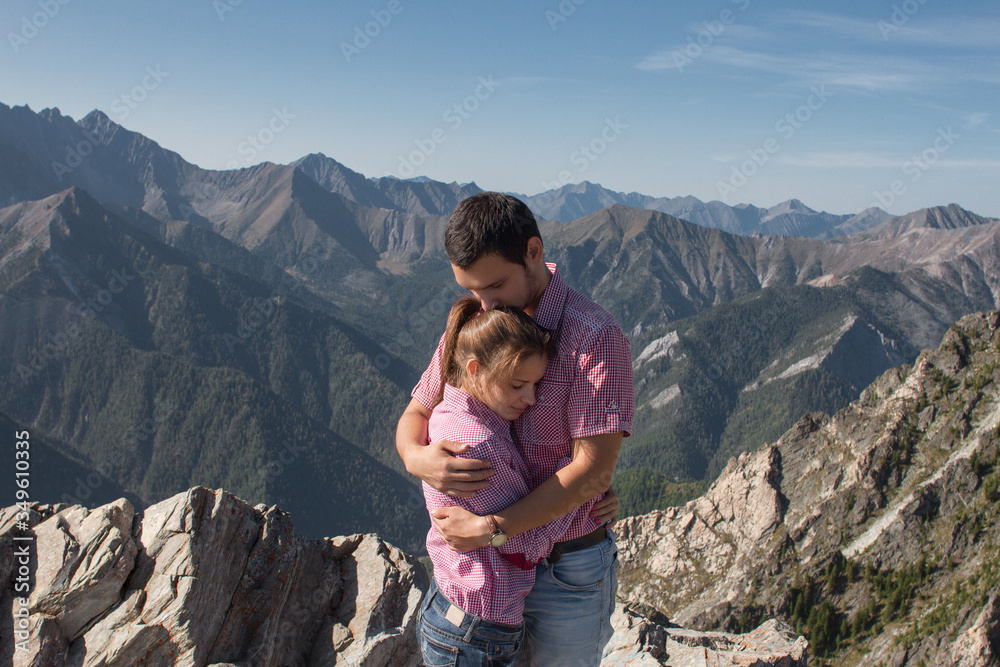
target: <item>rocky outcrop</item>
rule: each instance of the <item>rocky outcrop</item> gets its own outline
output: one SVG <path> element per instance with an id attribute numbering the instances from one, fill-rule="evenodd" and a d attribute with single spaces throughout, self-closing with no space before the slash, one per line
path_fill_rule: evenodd
<path id="1" fill-rule="evenodd" d="M 17 636 L 10 625 L 0 628 L 2 664 L 36 667 L 113 667 L 189 665 L 227 667 L 348 665 L 353 667 L 414 666 L 421 664 L 416 634 L 416 611 L 429 582 L 422 565 L 372 534 L 309 541 L 295 534 L 289 516 L 275 507 L 251 506 L 226 492 L 197 487 L 151 507 L 138 516 L 125 498 L 90 511 L 79 505 L 33 505 L 29 514 L 34 557 L 26 569 L 31 586 L 25 632 Z M 649 610 L 620 605 L 613 619 L 615 635 L 605 654 L 604 665 L 746 665 L 805 666 L 805 639 L 795 637 L 788 627 L 772 620 L 749 634 L 700 633 L 678 628 Z M 15 572 L 15 537 L 29 536 L 18 526 L 17 507 L 0 511 L 0 583 L 9 584 Z M 10 586 L 5 585 L 4 610 L 16 611 Z"/>
<path id="2" fill-rule="evenodd" d="M 615 633 L 606 649 L 601 665 L 607 667 L 725 667 L 735 666 L 758 667 L 806 667 L 808 643 L 784 623 L 771 619 L 752 632 L 739 635 L 716 632 L 698 632 L 677 627 L 660 625 L 624 605 L 620 605 L 612 618 Z"/>
<path id="3" fill-rule="evenodd" d="M 996 664 L 998 654 L 1000 654 L 1000 596 L 994 592 L 973 625 L 950 645 L 949 650 L 956 667 L 978 667 L 982 665 Z"/>
<path id="4" fill-rule="evenodd" d="M 289 516 L 275 507 L 250 506 L 228 493 L 198 487 L 150 507 L 139 518 L 125 499 L 91 510 L 78 506 L 40 506 L 32 518 L 36 559 L 32 565 L 33 581 L 29 603 L 31 618 L 27 651 L 15 650 L 7 627 L 3 628 L 3 655 L 8 663 L 41 667 L 68 664 L 84 666 L 185 665 L 416 665 L 419 661 L 414 632 L 416 612 L 428 582 L 425 570 L 414 559 L 371 534 L 310 541 L 295 534 Z M 10 508 L 0 515 L 2 575 L 11 580 L 13 512 Z M 9 592 L 4 607 L 11 610 L 12 601 Z"/>
<path id="5" fill-rule="evenodd" d="M 617 529 L 622 563 L 620 595 L 655 608 L 680 624 L 698 629 L 742 630 L 770 617 L 784 619 L 810 638 L 812 652 L 840 664 L 955 665 L 983 667 L 1000 661 L 1000 615 L 995 593 L 1000 583 L 1000 313 L 965 317 L 949 331 L 939 349 L 922 353 L 913 366 L 889 370 L 860 395 L 859 399 L 834 416 L 807 415 L 775 443 L 732 460 L 705 496 L 678 507 L 620 521 Z"/>

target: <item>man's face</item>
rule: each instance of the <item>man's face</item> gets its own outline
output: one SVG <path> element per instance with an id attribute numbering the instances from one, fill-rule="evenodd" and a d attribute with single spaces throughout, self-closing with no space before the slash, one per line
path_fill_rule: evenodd
<path id="1" fill-rule="evenodd" d="M 452 264 L 456 281 L 460 286 L 471 291 L 487 312 L 499 304 L 524 310 L 531 304 L 536 291 L 526 266 L 513 263 L 496 254 L 489 254 L 481 257 L 464 270 Z"/>

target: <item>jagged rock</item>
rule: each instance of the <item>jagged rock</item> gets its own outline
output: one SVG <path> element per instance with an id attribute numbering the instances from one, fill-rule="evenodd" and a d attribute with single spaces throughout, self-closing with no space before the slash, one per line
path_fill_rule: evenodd
<path id="1" fill-rule="evenodd" d="M 983 665 L 1000 660 L 1000 625 L 994 596 L 984 610 L 981 594 L 996 591 L 1000 577 L 1000 493 L 1000 315 L 996 312 L 965 317 L 948 332 L 939 349 L 922 353 L 913 366 L 886 371 L 849 406 L 833 416 L 807 414 L 775 443 L 731 461 L 707 494 L 685 505 L 619 521 L 617 528 L 622 563 L 619 594 L 631 602 L 642 601 L 682 625 L 700 630 L 744 627 L 748 620 L 772 617 L 819 623 L 816 607 L 823 601 L 826 644 L 821 647 L 836 664 Z M 856 641 L 862 648 L 852 652 L 845 648 Z"/>
<path id="2" fill-rule="evenodd" d="M 778 486 L 780 467 L 778 449 L 770 447 L 751 454 L 744 454 L 730 462 L 718 481 L 706 495 L 682 508 L 673 508 L 618 522 L 619 549 L 623 563 L 643 562 L 643 570 L 653 575 L 654 591 L 642 590 L 632 598 L 638 601 L 656 600 L 661 594 L 673 599 L 696 598 L 713 579 L 732 578 L 741 581 L 758 573 L 746 569 L 753 561 L 739 555 L 759 550 L 761 544 L 766 544 L 782 520 L 784 512 Z M 707 610 L 705 605 L 697 605 L 673 610 L 672 617 L 684 624 Z"/>
<path id="3" fill-rule="evenodd" d="M 87 625 L 117 602 L 124 582 L 134 565 L 137 548 L 132 536 L 133 508 L 127 500 L 123 499 L 90 512 L 84 507 L 74 506 L 64 510 L 37 526 L 34 532 L 37 557 L 34 587 L 29 600 L 32 610 L 56 619 L 65 638 L 70 641 L 76 639 Z"/>
<path id="4" fill-rule="evenodd" d="M 316 541 L 296 536 L 290 517 L 276 507 L 251 506 L 227 493 L 197 487 L 150 507 L 139 517 L 125 498 L 90 511 L 80 506 L 32 506 L 30 515 L 39 556 L 33 567 L 34 587 L 29 601 L 31 628 L 23 650 L 16 650 L 5 634 L 0 660 L 27 667 L 76 666 L 192 665 L 217 667 L 352 665 L 357 667 L 416 666 L 420 664 L 415 615 L 428 583 L 424 570 L 411 557 L 373 535 L 351 535 Z M 680 628 L 651 608 L 619 606 L 614 619 L 616 632 L 602 665 L 801 665 L 806 643 L 772 620 L 749 634 L 700 633 Z M 11 507 L 0 512 L 0 571 L 8 582 L 14 567 L 10 543 L 17 513 Z M 719 520 L 743 515 L 741 506 L 722 503 L 711 508 Z M 748 536 L 758 536 L 774 523 L 770 519 L 747 523 Z M 776 500 L 764 488 L 751 501 Z M 3 606 L 11 610 L 13 602 L 8 590 Z"/>
<path id="5" fill-rule="evenodd" d="M 28 652 L 15 651 L 13 658 L 29 665 L 219 665 L 417 665 L 419 653 L 414 634 L 416 611 L 428 583 L 425 571 L 414 559 L 372 535 L 357 535 L 317 541 L 295 535 L 289 516 L 275 508 L 253 507 L 225 492 L 197 487 L 150 507 L 133 523 L 131 506 L 123 499 L 92 511 L 79 506 L 65 507 L 33 527 L 40 552 L 31 599 L 32 625 Z M 4 560 L 0 572 L 10 572 L 9 557 Z M 5 655 L 13 653 L 5 635 Z"/>
<path id="6" fill-rule="evenodd" d="M 605 651 L 601 665 L 608 667 L 696 667 L 718 667 L 736 665 L 759 667 L 805 667 L 807 663 L 807 643 L 804 638 L 796 636 L 792 629 L 779 621 L 769 620 L 750 633 L 738 634 L 696 632 L 675 627 L 664 627 L 631 611 L 628 607 L 620 604 L 612 618 L 615 633 Z"/>
<path id="7" fill-rule="evenodd" d="M 37 618 L 33 621 L 36 625 L 32 629 L 31 636 L 27 643 L 27 650 L 14 650 L 11 662 L 4 664 L 12 664 L 18 667 L 51 667 L 65 664 L 65 658 L 68 646 L 68 642 L 62 631 L 59 621 L 53 617 L 40 613 Z"/>
<path id="8" fill-rule="evenodd" d="M 951 657 L 954 662 L 954 667 L 990 667 L 997 664 L 1000 659 L 1000 597 L 997 593 L 993 593 L 974 624 L 950 646 Z"/>

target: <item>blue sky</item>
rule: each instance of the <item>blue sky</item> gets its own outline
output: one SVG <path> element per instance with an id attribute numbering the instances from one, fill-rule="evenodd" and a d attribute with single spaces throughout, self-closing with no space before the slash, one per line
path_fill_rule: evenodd
<path id="1" fill-rule="evenodd" d="M 442 181 L 474 181 L 484 188 L 534 194 L 564 182 L 593 181 L 615 190 L 769 206 L 794 197 L 817 209 L 849 214 L 876 204 L 896 214 L 954 202 L 982 215 L 1000 217 L 1000 11 L 995 1 L 945 3 L 941 0 L 802 2 L 751 0 L 612 2 L 602 0 L 448 3 L 431 0 L 369 0 L 354 3 L 294 2 L 279 4 L 257 0 L 5 0 L 0 11 L 0 103 L 56 108 L 77 119 L 96 108 L 202 167 L 219 169 L 265 161 L 285 163 L 319 151 L 368 176 L 423 174 Z"/>

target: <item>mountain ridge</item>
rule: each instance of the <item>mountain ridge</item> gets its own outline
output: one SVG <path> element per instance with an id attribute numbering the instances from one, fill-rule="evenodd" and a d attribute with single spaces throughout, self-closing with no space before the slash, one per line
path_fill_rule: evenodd
<path id="1" fill-rule="evenodd" d="M 900 664 L 987 665 L 1000 658 L 1000 606 L 995 598 L 1000 572 L 996 543 L 1000 514 L 1000 403 L 998 365 L 1000 313 L 992 312 L 966 316 L 951 328 L 939 347 L 923 352 L 913 365 L 888 370 L 848 406 L 833 415 L 807 414 L 777 439 L 731 460 L 707 494 L 685 505 L 618 522 L 624 597 L 651 605 L 685 626 L 739 629 L 771 615 L 791 623 L 808 635 L 813 655 L 840 665 Z"/>
<path id="2" fill-rule="evenodd" d="M 95 110 L 76 123 L 54 109 L 44 114 L 33 114 L 28 107 L 4 107 L 0 112 L 0 142 L 5 117 L 25 121 L 26 114 L 62 128 L 63 137 L 47 153 L 59 153 L 62 160 L 40 160 L 46 167 L 36 172 L 44 173 L 50 163 L 60 164 L 58 185 L 67 186 L 66 177 L 88 189 L 104 203 L 124 202 L 135 208 L 143 208 L 157 217 L 187 218 L 182 213 L 183 199 L 173 195 L 187 182 L 204 180 L 211 171 L 186 162 L 177 154 L 162 148 L 156 142 L 121 127 L 100 110 Z M 580 217 L 615 203 L 658 210 L 702 224 L 745 235 L 756 233 L 795 233 L 825 238 L 866 228 L 884 220 L 889 214 L 866 211 L 853 216 L 819 213 L 791 200 L 765 210 L 745 203 L 732 208 L 718 201 L 704 203 L 691 196 L 671 199 L 631 193 L 617 193 L 586 181 L 525 198 L 541 218 L 563 220 Z M 447 184 L 427 179 L 367 178 L 319 152 L 298 159 L 289 165 L 301 169 L 324 188 L 345 196 L 368 208 L 383 208 L 424 216 L 447 216 L 460 199 L 482 191 L 475 183 Z M 150 194 L 149 201 L 136 201 L 140 195 L 133 182 L 129 191 L 115 191 L 109 179 L 91 168 L 90 162 L 100 163 L 104 138 L 123 144 L 121 154 L 127 158 L 154 146 L 167 156 L 157 161 L 159 166 L 144 176 L 148 183 L 156 183 L 163 192 Z M 568 197 L 577 202 L 572 216 L 557 211 L 553 203 Z M 35 191 L 18 194 L 0 192 L 0 199 L 13 203 L 10 197 L 37 198 L 42 193 Z M 589 193 L 590 202 L 583 204 L 579 191 Z M 41 128 L 35 127 L 29 133 L 37 136 Z M 22 135 L 25 122 L 18 124 Z M 75 134 L 69 124 L 77 125 Z"/>

